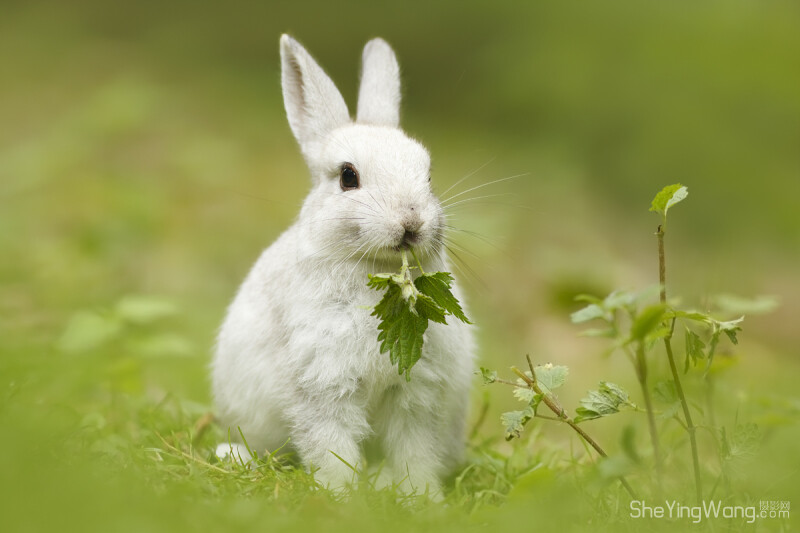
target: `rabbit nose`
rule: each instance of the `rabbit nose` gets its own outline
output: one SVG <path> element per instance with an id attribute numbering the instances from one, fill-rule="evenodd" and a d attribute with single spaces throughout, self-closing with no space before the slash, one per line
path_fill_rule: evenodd
<path id="1" fill-rule="evenodd" d="M 404 213 L 400 220 L 401 225 L 403 232 L 400 242 L 400 246 L 406 246 L 406 247 L 414 245 L 419 241 L 419 231 L 423 225 L 423 221 L 413 206 L 412 206 Z"/>
<path id="2" fill-rule="evenodd" d="M 423 224 L 422 220 L 415 208 L 411 207 L 407 213 L 403 216 L 401 223 L 407 235 L 409 233 L 414 234 L 420 230 Z"/>

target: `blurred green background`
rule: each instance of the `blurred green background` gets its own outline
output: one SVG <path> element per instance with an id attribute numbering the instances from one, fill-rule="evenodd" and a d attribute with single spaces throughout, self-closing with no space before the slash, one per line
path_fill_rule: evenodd
<path id="1" fill-rule="evenodd" d="M 433 152 L 435 188 L 440 191 L 475 172 L 447 195 L 508 176 L 524 175 L 464 194 L 480 198 L 454 208 L 457 226 L 484 236 L 453 235 L 471 272 L 455 271 L 468 290 L 468 305 L 480 331 L 482 364 L 504 369 L 524 356 L 571 365 L 575 390 L 563 394 L 574 401 L 600 378 L 634 379 L 624 362 L 599 357 L 603 344 L 578 337 L 568 318 L 576 293 L 642 288 L 657 282 L 656 216 L 646 210 L 661 186 L 681 181 L 691 194 L 672 214 L 668 239 L 670 292 L 688 305 L 707 306 L 714 294 L 777 295 L 781 305 L 771 315 L 748 317 L 740 346 L 742 362 L 729 391 L 739 399 L 765 391 L 797 402 L 800 230 L 800 6 L 791 2 L 472 2 L 156 2 L 3 2 L 0 6 L 0 393 L 2 501 L 15 532 L 55 524 L 154 530 L 192 523 L 191 506 L 160 502 L 136 491 L 151 486 L 123 452 L 148 425 L 126 419 L 128 402 L 147 407 L 176 397 L 198 416 L 209 406 L 207 368 L 215 331 L 236 288 L 261 250 L 291 223 L 308 188 L 307 173 L 284 116 L 280 87 L 278 36 L 287 31 L 304 44 L 335 81 L 354 112 L 361 48 L 370 37 L 383 36 L 395 49 L 403 71 L 403 127 Z M 501 432 L 495 416 L 508 401 L 497 393 L 484 433 Z M 89 500 L 127 518 L 123 521 L 99 518 Z M 786 438 L 774 449 L 789 450 Z"/>

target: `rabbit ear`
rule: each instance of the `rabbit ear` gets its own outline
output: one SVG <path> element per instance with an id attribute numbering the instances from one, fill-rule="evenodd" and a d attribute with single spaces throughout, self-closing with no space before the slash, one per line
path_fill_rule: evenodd
<path id="1" fill-rule="evenodd" d="M 383 39 L 377 38 L 368 42 L 364 48 L 362 60 L 362 70 L 358 102 L 357 122 L 367 124 L 396 127 L 399 125 L 400 88 L 399 67 L 394 52 Z"/>
<path id="2" fill-rule="evenodd" d="M 302 46 L 287 34 L 282 34 L 280 41 L 282 72 L 282 88 L 286 112 L 290 126 L 305 156 L 315 153 L 315 144 L 332 130 L 350 122 L 347 106 L 342 96 L 331 80 Z"/>

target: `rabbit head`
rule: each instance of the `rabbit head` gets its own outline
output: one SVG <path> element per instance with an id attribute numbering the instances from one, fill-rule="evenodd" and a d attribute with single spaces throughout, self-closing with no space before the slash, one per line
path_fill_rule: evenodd
<path id="1" fill-rule="evenodd" d="M 344 99 L 331 80 L 302 46 L 286 34 L 281 38 L 282 90 L 289 123 L 311 173 L 312 189 L 302 208 L 299 223 L 305 233 L 304 243 L 313 253 L 342 261 L 346 258 L 361 259 L 395 260 L 401 249 L 413 248 L 424 256 L 436 255 L 439 250 L 444 219 L 441 205 L 430 188 L 430 155 L 420 143 L 408 137 L 399 127 L 400 82 L 398 64 L 393 51 L 385 41 L 373 38 L 364 48 L 356 121 L 351 120 Z"/>

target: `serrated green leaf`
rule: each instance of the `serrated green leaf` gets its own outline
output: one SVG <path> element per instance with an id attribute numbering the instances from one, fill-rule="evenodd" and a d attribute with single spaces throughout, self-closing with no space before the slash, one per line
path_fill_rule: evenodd
<path id="1" fill-rule="evenodd" d="M 577 416 L 574 417 L 574 422 L 579 423 L 583 421 L 595 419 L 599 418 L 603 416 L 595 410 L 583 407 L 577 407 L 576 410 Z"/>
<path id="2" fill-rule="evenodd" d="M 421 353 L 423 342 L 423 335 L 429 323 L 423 318 L 409 313 L 404 315 L 405 319 L 401 327 L 401 334 L 396 345 L 399 357 L 398 364 L 398 373 L 405 373 L 407 381 L 410 378 L 409 370 L 421 357 Z"/>
<path id="3" fill-rule="evenodd" d="M 529 404 L 533 400 L 537 393 L 533 389 L 526 387 L 515 387 L 513 390 L 514 397 L 523 402 Z"/>
<path id="4" fill-rule="evenodd" d="M 707 363 L 706 362 L 705 374 L 707 375 L 710 370 L 712 364 L 714 360 L 716 349 L 720 339 L 721 331 L 714 325 L 709 343 Z"/>
<path id="5" fill-rule="evenodd" d="M 711 339 L 708 353 L 710 353 L 708 367 L 710 366 L 720 334 L 724 333 L 733 344 L 738 344 L 737 332 L 741 330 L 741 324 L 745 317 L 743 316 L 731 321 L 719 321 L 707 314 L 698 312 L 670 311 L 664 316 L 669 317 L 683 318 L 704 323 L 711 326 Z"/>
<path id="6" fill-rule="evenodd" d="M 744 468 L 745 464 L 753 460 L 759 449 L 762 437 L 761 433 L 756 424 L 749 423 L 735 426 L 729 436 L 723 426 L 720 431 L 720 454 L 722 461 L 722 467 L 728 476 L 738 477 L 745 475 Z"/>
<path id="7" fill-rule="evenodd" d="M 391 318 L 400 313 L 402 307 L 407 306 L 402 297 L 402 294 L 399 286 L 395 284 L 388 284 L 386 292 L 374 309 L 371 315 L 383 320 Z"/>
<path id="8" fill-rule="evenodd" d="M 593 303 L 571 314 L 570 316 L 572 323 L 580 323 L 599 318 L 607 320 L 607 315 L 605 310 L 598 304 Z"/>
<path id="9" fill-rule="evenodd" d="M 688 188 L 684 186 L 676 190 L 672 196 L 668 201 L 664 210 L 665 216 L 668 209 L 673 206 L 685 199 L 688 195 Z"/>
<path id="10" fill-rule="evenodd" d="M 649 297 L 652 290 L 648 289 L 637 293 L 619 290 L 610 293 L 602 300 L 593 296 L 587 295 L 582 295 L 575 300 L 591 302 L 588 305 L 571 314 L 571 321 L 574 323 L 580 323 L 595 319 L 601 319 L 609 323 L 614 323 L 615 319 L 615 312 L 619 310 L 623 310 L 631 312 L 635 310 L 637 302 Z"/>
<path id="11" fill-rule="evenodd" d="M 533 409 L 535 413 L 538 406 L 542 400 L 543 395 L 538 393 L 527 385 L 524 381 L 518 379 L 517 382 L 520 386 L 514 388 L 512 394 L 519 400 L 526 403 Z M 530 376 L 529 372 L 525 373 Z M 543 392 L 548 393 L 544 389 Z"/>
<path id="12" fill-rule="evenodd" d="M 453 278 L 449 273 L 443 272 L 436 272 L 432 273 L 426 273 L 418 276 L 414 283 L 419 292 L 431 298 L 437 305 L 463 322 L 469 324 L 471 323 L 464 313 L 458 301 L 450 290 Z"/>
<path id="13" fill-rule="evenodd" d="M 514 411 L 503 413 L 501 416 L 501 420 L 505 428 L 505 438 L 507 441 L 515 438 L 519 438 L 524 427 L 534 415 L 534 410 L 530 407 L 526 407 L 524 410 Z"/>
<path id="14" fill-rule="evenodd" d="M 431 298 L 424 294 L 420 293 L 416 297 L 414 304 L 414 308 L 420 316 L 438 323 L 446 324 L 445 314 L 445 310 L 436 304 Z"/>
<path id="15" fill-rule="evenodd" d="M 736 335 L 736 331 L 734 330 L 723 330 L 726 335 L 729 339 L 734 345 L 738 344 L 738 339 Z"/>
<path id="16" fill-rule="evenodd" d="M 629 394 L 620 386 L 611 382 L 601 381 L 599 384 L 599 390 L 605 394 L 618 400 L 620 404 L 633 405 L 629 400 Z"/>
<path id="17" fill-rule="evenodd" d="M 718 321 L 717 323 L 720 330 L 727 331 L 737 331 L 741 330 L 740 324 L 742 323 L 745 317 L 743 315 L 737 319 L 732 320 L 728 321 Z"/>
<path id="18" fill-rule="evenodd" d="M 654 396 L 658 401 L 669 404 L 674 403 L 678 401 L 677 391 L 673 380 L 668 380 L 664 381 L 661 381 L 653 388 Z"/>
<path id="19" fill-rule="evenodd" d="M 761 433 L 756 423 L 748 423 L 736 425 L 732 436 L 728 442 L 727 456 L 726 459 L 737 457 L 752 456 L 757 452 L 760 445 L 761 437 Z"/>
<path id="20" fill-rule="evenodd" d="M 577 415 L 574 419 L 576 423 L 581 421 L 594 419 L 613 414 L 619 412 L 621 406 L 633 406 L 626 391 L 614 383 L 601 381 L 598 390 L 593 390 L 589 391 L 588 396 L 580 400 L 581 407 L 576 408 Z"/>
<path id="21" fill-rule="evenodd" d="M 696 366 L 698 358 L 699 359 L 705 358 L 705 353 L 703 352 L 705 345 L 699 336 L 688 328 L 685 328 L 685 348 L 686 356 L 684 373 L 688 372 L 689 366 L 691 361 L 692 366 Z"/>
<path id="22" fill-rule="evenodd" d="M 498 375 L 496 371 L 490 370 L 484 367 L 480 367 L 480 373 L 482 377 L 484 384 L 489 384 L 494 383 L 497 379 Z"/>
<path id="23" fill-rule="evenodd" d="M 603 307 L 608 310 L 627 309 L 634 305 L 639 297 L 637 294 L 627 291 L 615 290 L 606 297 L 603 302 Z"/>
<path id="24" fill-rule="evenodd" d="M 656 414 L 655 418 L 659 420 L 666 420 L 672 418 L 680 412 L 682 408 L 680 402 L 676 401 L 665 408 Z"/>
<path id="25" fill-rule="evenodd" d="M 720 322 L 715 323 L 720 330 L 725 333 L 733 344 L 738 344 L 738 340 L 736 336 L 736 332 L 741 331 L 740 323 L 744 320 L 743 316 L 735 320 Z"/>
<path id="26" fill-rule="evenodd" d="M 576 407 L 575 410 L 576 415 L 573 421 L 578 424 L 587 420 L 593 420 L 596 418 L 600 418 L 601 415 L 591 409 L 587 409 L 586 407 Z"/>
<path id="27" fill-rule="evenodd" d="M 671 418 L 680 411 L 681 405 L 678 399 L 677 391 L 673 380 L 668 380 L 657 383 L 653 390 L 653 396 L 657 401 L 667 405 L 657 416 L 658 419 L 667 419 Z"/>
<path id="28" fill-rule="evenodd" d="M 421 357 L 424 334 L 430 321 L 446 324 L 445 316 L 450 313 L 469 324 L 456 298 L 452 295 L 450 288 L 453 278 L 449 273 L 439 272 L 424 274 L 413 283 L 405 255 L 400 273 L 382 273 L 369 275 L 367 286 L 379 291 L 386 290 L 385 294 L 374 308 L 372 314 L 380 320 L 378 327 L 378 338 L 381 353 L 389 352 L 390 362 L 398 367 L 398 372 L 410 380 L 410 369 Z"/>
<path id="29" fill-rule="evenodd" d="M 646 308 L 639 313 L 634 320 L 631 326 L 631 340 L 644 341 L 646 337 L 663 322 L 667 307 L 662 304 L 656 304 Z"/>
<path id="30" fill-rule="evenodd" d="M 683 200 L 688 196 L 688 189 L 679 183 L 664 187 L 657 195 L 656 195 L 651 204 L 650 211 L 661 213 L 665 219 L 666 218 L 668 209 Z"/>
<path id="31" fill-rule="evenodd" d="M 401 287 L 394 283 L 389 283 L 386 294 L 376 306 L 372 314 L 380 319 L 378 339 L 381 343 L 380 348 L 381 353 L 389 352 L 391 364 L 398 366 L 398 373 L 406 375 L 406 379 L 410 380 L 410 369 L 421 357 L 423 336 L 428 324 L 428 319 L 411 310 L 413 303 L 403 298 Z"/>
<path id="32" fill-rule="evenodd" d="M 544 392 L 551 392 L 563 385 L 566 381 L 568 373 L 568 366 L 547 364 L 534 367 L 537 382 L 544 390 Z"/>
<path id="33" fill-rule="evenodd" d="M 710 371 L 714 358 L 721 334 L 724 332 L 729 339 L 734 344 L 738 344 L 738 340 L 736 333 L 741 330 L 740 323 L 744 320 L 743 316 L 737 319 L 729 321 L 721 321 L 710 319 L 712 327 L 712 332 L 708 350 L 708 357 L 705 371 L 706 375 Z"/>
<path id="34" fill-rule="evenodd" d="M 665 319 L 674 318 L 679 318 L 701 322 L 708 322 L 712 320 L 711 316 L 705 313 L 693 311 L 669 310 L 665 315 Z"/>
<path id="35" fill-rule="evenodd" d="M 423 336 L 428 324 L 427 319 L 411 312 L 410 306 L 403 306 L 398 314 L 391 320 L 386 320 L 380 323 L 378 328 L 380 332 L 377 339 L 382 342 L 380 349 L 382 354 L 389 350 L 391 364 L 398 365 L 398 374 L 406 374 L 406 379 L 410 380 L 410 369 L 420 359 L 423 342 Z"/>
<path id="36" fill-rule="evenodd" d="M 660 327 L 650 332 L 645 338 L 645 342 L 648 347 L 652 346 L 655 342 L 660 340 L 670 335 L 672 331 L 670 327 Z"/>
<path id="37" fill-rule="evenodd" d="M 377 290 L 381 290 L 387 288 L 389 284 L 392 279 L 393 274 L 387 273 L 380 273 L 378 274 L 368 274 L 368 281 L 367 286 Z"/>
<path id="38" fill-rule="evenodd" d="M 597 419 L 602 417 L 608 414 L 619 412 L 615 410 L 607 413 L 602 413 L 594 409 L 584 407 L 580 407 L 576 408 L 576 415 L 573 422 L 578 423 L 589 420 Z"/>

